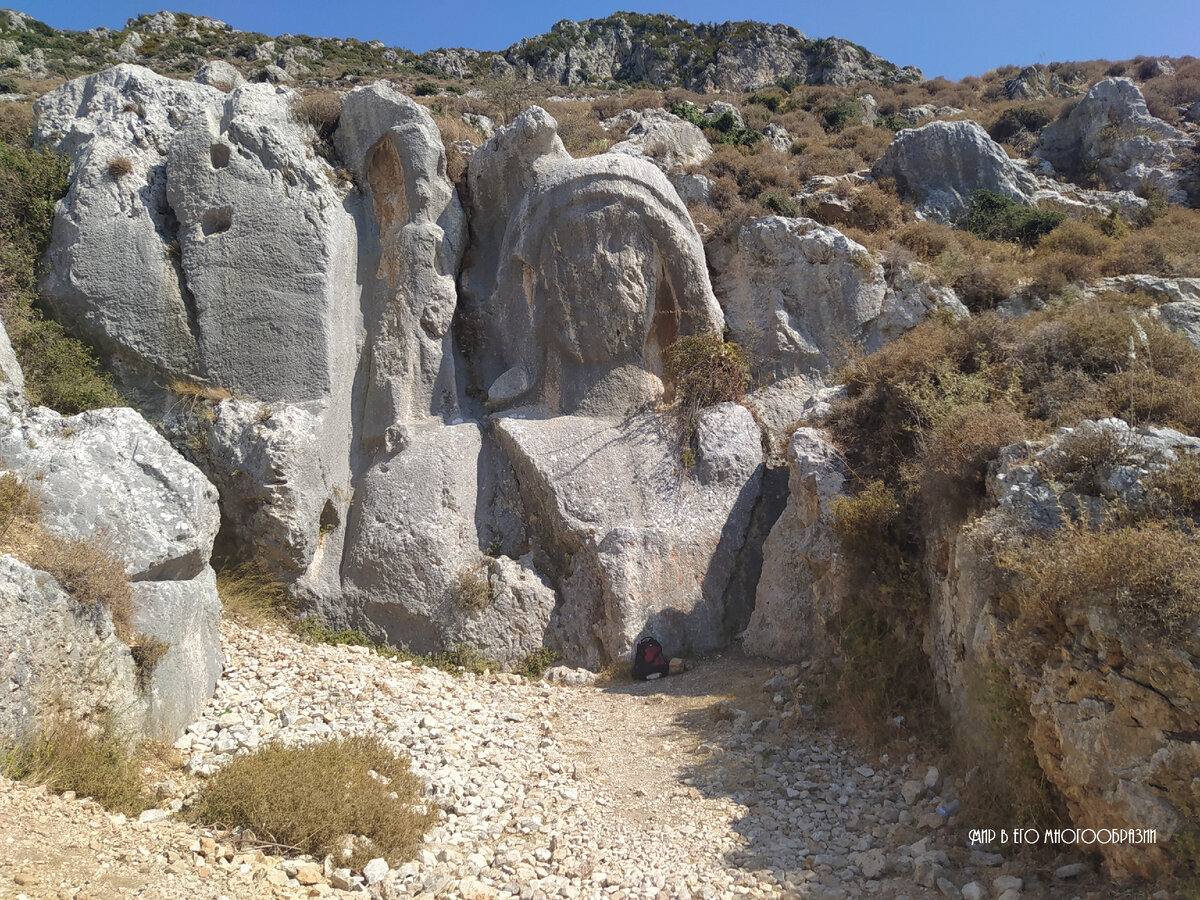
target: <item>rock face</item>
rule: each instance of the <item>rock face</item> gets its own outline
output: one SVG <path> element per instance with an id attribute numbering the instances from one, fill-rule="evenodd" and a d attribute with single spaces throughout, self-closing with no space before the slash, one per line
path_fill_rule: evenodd
<path id="1" fill-rule="evenodd" d="M 1193 137 L 1150 115 L 1140 89 L 1128 78 L 1110 78 L 1095 84 L 1065 118 L 1048 125 L 1042 132 L 1035 154 L 1062 172 L 1093 170 L 1111 190 L 1140 190 L 1147 185 L 1164 192 L 1172 202 L 1187 203 L 1187 192 L 1183 186 L 1189 175 L 1180 164 L 1195 143 Z"/>
<path id="2" fill-rule="evenodd" d="M 1114 874 L 1155 877 L 1165 866 L 1164 837 L 1185 825 L 1185 803 L 1200 761 L 1200 749 L 1193 739 L 1200 727 L 1200 648 L 1193 633 L 1153 637 L 1135 621 L 1120 621 L 1102 596 L 1062 609 L 1065 634 L 1044 637 L 1045 647 L 1013 640 L 996 598 L 995 570 L 981 548 L 995 534 L 1011 534 L 1013 528 L 1046 532 L 1062 527 L 1068 519 L 1095 521 L 1114 504 L 1135 510 L 1147 500 L 1144 477 L 1176 461 L 1183 454 L 1200 452 L 1200 439 L 1162 428 L 1132 430 L 1121 420 L 1108 419 L 1062 430 L 1050 440 L 1005 447 L 987 480 L 991 509 L 966 528 L 945 537 L 933 555 L 945 561 L 933 578 L 935 604 L 929 643 L 939 690 L 962 730 L 981 729 L 980 707 L 972 692 L 982 674 L 1000 672 L 1029 704 L 1032 746 L 1042 770 L 1067 801 L 1073 825 L 1088 828 L 1158 828 L 1159 846 L 1116 844 L 1099 847 Z M 1100 465 L 1082 487 L 1070 461 L 1085 458 L 1076 443 L 1093 446 L 1106 435 L 1121 452 L 1121 458 Z"/>
<path id="3" fill-rule="evenodd" d="M 896 291 L 885 282 L 884 270 L 865 248 L 833 229 L 810 220 L 773 216 L 747 221 L 732 242 L 709 247 L 715 290 L 721 302 L 733 339 L 748 349 L 758 381 L 778 379 L 830 369 L 848 342 L 872 351 L 922 320 L 929 310 L 942 305 L 961 307 L 949 292 L 932 289 L 922 292 L 911 277 Z"/>
<path id="4" fill-rule="evenodd" d="M 743 637 L 744 645 L 753 652 L 785 660 L 799 660 L 823 656 L 830 647 L 824 623 L 840 610 L 847 586 L 837 538 L 832 531 L 832 501 L 841 495 L 846 475 L 838 452 L 822 431 L 800 427 L 788 443 L 789 495 L 787 505 L 763 547 L 763 563 L 753 615 Z"/>
<path id="5" fill-rule="evenodd" d="M 952 221 L 966 211 L 969 194 L 980 189 L 989 190 L 1025 205 L 1032 205 L 1031 197 L 1036 188 L 1035 178 L 1010 159 L 976 122 L 969 121 L 934 122 L 920 128 L 901 131 L 872 170 L 873 176 L 894 178 L 903 196 L 915 203 L 920 214 L 937 220 Z"/>
<path id="6" fill-rule="evenodd" d="M 662 109 L 652 109 L 639 112 L 628 110 L 602 123 L 606 130 L 622 128 L 627 138 L 608 149 L 610 153 L 625 153 L 650 159 L 666 172 L 704 162 L 713 153 L 712 148 L 699 127 Z"/>
<path id="7" fill-rule="evenodd" d="M 489 140 L 472 159 L 468 175 L 471 201 L 472 247 L 464 261 L 461 281 L 467 313 L 482 332 L 496 337 L 479 348 L 476 375 L 492 407 L 512 406 L 517 399 L 563 413 L 613 414 L 639 408 L 661 397 L 662 351 L 679 336 L 720 328 L 723 320 L 709 284 L 701 244 L 689 215 L 665 176 L 649 162 L 618 153 L 574 160 L 564 151 L 553 117 L 533 106 Z"/>
<path id="8" fill-rule="evenodd" d="M 682 478 L 679 494 L 700 505 L 701 536 L 685 536 L 671 509 L 615 508 L 607 527 L 627 526 L 685 557 L 689 584 L 646 599 L 669 574 L 618 541 L 593 559 L 576 553 L 579 579 L 538 542 L 582 540 L 574 524 L 539 539 L 529 528 L 526 505 L 585 490 L 544 458 L 545 447 L 492 426 L 488 416 L 517 408 L 586 439 L 664 397 L 662 353 L 677 336 L 720 329 L 724 319 L 711 291 L 699 236 L 670 182 L 655 164 L 619 153 L 575 161 L 564 151 L 552 118 L 535 107 L 492 137 L 469 161 L 470 254 L 466 213 L 448 177 L 441 136 L 427 110 L 381 83 L 346 93 L 332 144 L 353 185 L 311 151 L 312 131 L 298 120 L 291 91 L 266 84 L 245 84 L 224 92 L 123 67 L 72 84 L 42 101 L 39 137 L 73 155 L 74 172 L 85 174 L 110 152 L 149 153 L 144 126 L 115 127 L 128 104 L 140 103 L 153 132 L 155 181 L 133 185 L 158 218 L 139 213 L 135 225 L 148 247 L 82 293 L 69 285 L 95 253 L 113 254 L 113 185 L 135 175 L 77 177 L 60 213 L 47 289 L 54 304 L 109 352 L 126 387 L 140 391 L 167 430 L 210 475 L 220 491 L 225 537 L 244 554 L 265 563 L 327 621 L 426 652 L 466 642 L 510 666 L 547 641 L 592 661 L 617 657 L 641 628 L 670 605 L 681 610 L 677 639 L 707 648 L 719 640 L 727 583 L 757 495 L 760 443 L 745 410 L 705 417 L 694 475 Z M 614 460 L 630 480 L 644 454 L 658 466 L 680 455 L 663 438 L 644 451 L 617 444 Z M 575 610 L 598 608 L 611 624 L 597 634 Z M 151 296 L 123 291 L 129 282 L 165 284 Z M 193 106 L 172 118 L 173 91 L 183 91 Z M 647 413 L 636 421 L 662 431 L 661 414 Z M 620 574 L 626 559 L 645 576 Z"/>
<path id="9" fill-rule="evenodd" d="M 697 463 L 690 476 L 680 471 L 678 441 L 669 422 L 652 413 L 619 420 L 572 416 L 545 417 L 533 410 L 515 411 L 495 420 L 498 437 L 512 462 L 542 550 L 549 556 L 563 599 L 550 624 L 553 643 L 567 656 L 591 666 L 624 658 L 642 633 L 653 633 L 674 656 L 716 648 L 727 642 L 725 591 L 744 539 L 761 477 L 762 456 L 759 432 L 747 410 L 730 403 L 703 412 L 697 424 Z"/>
<path id="10" fill-rule="evenodd" d="M 924 78 L 914 66 L 901 68 L 848 41 L 834 37 L 812 41 L 790 26 L 744 22 L 698 25 L 667 15 L 615 14 L 604 19 L 556 22 L 550 33 L 518 42 L 498 57 L 499 64 L 516 69 L 524 77 L 570 85 L 610 81 L 679 85 L 700 93 L 750 91 L 790 77 L 810 84 L 849 85 L 865 81 L 877 83 L 918 82 Z M 430 51 L 422 60 L 447 72 L 461 72 L 469 61 L 462 51 Z"/>
<path id="11" fill-rule="evenodd" d="M 1021 70 L 1016 77 L 1004 80 L 1005 93 L 1009 100 L 1020 100 L 1037 99 L 1050 96 L 1067 97 L 1077 95 L 1079 90 L 1061 81 L 1056 73 L 1052 73 L 1040 66 L 1027 66 Z"/>
<path id="12" fill-rule="evenodd" d="M 147 422 L 131 409 L 95 410 L 68 418 L 43 408 L 28 410 L 23 400 L 0 411 L 0 454 L 4 468 L 24 481 L 39 505 L 42 527 L 55 538 L 92 539 L 107 553 L 123 561 L 132 585 L 131 637 L 140 643 L 151 637 L 165 644 L 165 653 L 152 667 L 136 675 L 130 647 L 117 638 L 109 611 L 82 607 L 49 576 L 7 556 L 0 567 L 0 616 L 5 622 L 0 656 L 11 669 L 0 712 L 1 734 L 16 738 L 21 729 L 36 727 L 42 714 L 59 701 L 71 716 L 113 715 L 120 730 L 172 741 L 210 696 L 223 667 L 217 627 L 221 608 L 209 559 L 219 520 L 215 491 L 197 468 L 185 461 Z"/>
<path id="13" fill-rule="evenodd" d="M 0 676 L 6 688 L 0 699 L 0 740 L 14 742 L 35 733 L 48 713 L 46 697 L 73 719 L 119 712 L 127 716 L 131 699 L 137 712 L 144 712 L 145 704 L 139 698 L 134 664 L 128 648 L 115 635 L 110 614 L 101 607 L 82 607 L 46 572 L 33 569 L 9 555 L 0 556 Z M 204 702 L 188 711 L 194 718 Z M 116 723 L 126 727 L 135 714 Z"/>

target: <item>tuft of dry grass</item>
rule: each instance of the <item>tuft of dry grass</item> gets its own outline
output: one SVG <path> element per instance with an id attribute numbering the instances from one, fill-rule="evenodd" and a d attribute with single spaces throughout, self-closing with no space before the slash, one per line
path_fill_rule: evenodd
<path id="1" fill-rule="evenodd" d="M 222 606 L 222 612 L 225 617 L 246 626 L 258 628 L 268 624 L 284 624 L 289 616 L 292 605 L 282 583 L 258 566 L 252 563 L 221 565 L 216 572 L 217 590 Z"/>
<path id="2" fill-rule="evenodd" d="M 111 179 L 116 181 L 132 173 L 133 169 L 132 161 L 127 156 L 116 156 L 109 160 L 106 166 L 106 170 Z"/>
<path id="3" fill-rule="evenodd" d="M 331 854 L 341 861 L 341 838 L 347 834 L 365 837 L 370 842 L 357 858 L 341 862 L 358 867 L 374 856 L 382 856 L 395 866 L 411 858 L 435 816 L 420 805 L 423 787 L 404 757 L 398 757 L 375 736 L 364 735 L 289 747 L 276 742 L 234 759 L 207 783 L 194 810 L 195 820 L 213 825 L 247 828 L 279 845 L 320 857 Z"/>
<path id="4" fill-rule="evenodd" d="M 103 607 L 109 611 L 118 637 L 129 646 L 136 641 L 132 626 L 132 593 L 124 562 L 109 551 L 101 537 L 94 536 L 81 539 L 62 538 L 43 533 L 42 539 L 32 545 L 22 558 L 31 566 L 49 572 L 62 587 L 84 608 Z"/>
<path id="5" fill-rule="evenodd" d="M 1071 523 L 1049 534 L 1020 535 L 999 541 L 995 552 L 998 565 L 1012 577 L 1012 586 L 1007 595 L 1020 630 L 1053 635 L 1066 634 L 1068 621 L 1076 610 L 1094 604 L 1110 610 L 1119 621 L 1155 640 L 1173 640 L 1195 627 L 1200 619 L 1200 543 L 1189 529 L 1179 529 L 1170 521 L 1149 520 L 1131 524 L 1109 524 L 1093 530 L 1081 523 Z"/>
<path id="6" fill-rule="evenodd" d="M 0 756 L 6 776 L 44 785 L 54 792 L 73 791 L 80 797 L 90 797 L 109 810 L 133 816 L 149 806 L 152 799 L 145 793 L 135 750 L 117 735 L 109 722 L 96 725 L 62 717 L 52 722 L 39 733 L 18 744 L 14 749 Z"/>
<path id="7" fill-rule="evenodd" d="M 331 139 L 339 123 L 342 107 L 342 98 L 340 93 L 330 90 L 320 90 L 305 94 L 296 100 L 293 107 L 293 114 L 297 121 L 312 127 L 318 139 L 326 142 Z"/>
<path id="8" fill-rule="evenodd" d="M 487 561 L 479 566 L 467 568 L 460 572 L 457 578 L 455 586 L 455 596 L 459 605 L 464 609 L 471 611 L 480 611 L 487 608 L 491 604 L 492 598 Z"/>

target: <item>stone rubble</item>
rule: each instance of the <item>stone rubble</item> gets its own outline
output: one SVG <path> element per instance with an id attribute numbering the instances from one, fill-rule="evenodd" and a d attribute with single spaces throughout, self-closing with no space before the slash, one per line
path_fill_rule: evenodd
<path id="1" fill-rule="evenodd" d="M 937 807 L 957 797 L 962 781 L 930 767 L 914 753 L 904 760 L 868 755 L 814 725 L 803 678 L 822 665 L 775 668 L 733 654 L 696 661 L 691 670 L 655 683 L 570 687 L 500 675 L 455 674 L 378 656 L 368 648 L 304 644 L 278 631 L 264 632 L 223 624 L 227 667 L 212 701 L 176 745 L 190 775 L 207 775 L 236 756 L 273 740 L 294 743 L 372 732 L 410 759 L 440 817 L 415 859 L 393 867 L 373 859 L 362 874 L 325 862 L 267 856 L 251 835 L 206 831 L 173 821 L 203 782 L 175 774 L 157 787 L 163 802 L 134 822 L 106 814 L 89 800 L 46 797 L 44 791 L 4 780 L 0 785 L 0 820 L 18 821 L 8 808 L 19 798 L 78 820 L 86 814 L 97 818 L 104 870 L 48 886 L 58 876 L 25 860 L 0 872 L 0 896 L 11 896 L 104 897 L 100 877 L 128 876 L 158 897 L 301 897 L 365 891 L 378 900 L 415 896 L 457 898 L 658 898 L 1045 897 L 1060 896 L 1050 868 L 968 847 L 967 830 L 980 825 L 966 810 L 945 822 Z M 1073 880 L 1062 896 L 1104 896 L 1088 890 L 1095 880 L 1077 858 L 1060 855 L 1053 865 Z"/>

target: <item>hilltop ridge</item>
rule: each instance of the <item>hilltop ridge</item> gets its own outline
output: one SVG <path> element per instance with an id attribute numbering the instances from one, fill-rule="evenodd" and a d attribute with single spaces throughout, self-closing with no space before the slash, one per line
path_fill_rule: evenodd
<path id="1" fill-rule="evenodd" d="M 164 11 L 131 18 L 120 32 L 101 27 L 80 31 L 57 30 L 19 11 L 0 11 L 0 63 L 21 74 L 75 76 L 107 63 L 136 62 L 166 74 L 193 71 L 201 61 L 222 57 L 245 69 L 247 76 L 279 81 L 291 78 L 331 80 L 401 73 L 472 79 L 509 73 L 526 80 L 573 86 L 612 86 L 634 84 L 683 87 L 700 93 L 753 90 L 776 82 L 831 85 L 915 83 L 924 80 L 919 68 L 901 67 L 843 38 L 810 39 L 793 27 L 746 21 L 699 25 L 672 16 L 619 12 L 602 19 L 557 22 L 548 33 L 525 38 L 501 51 L 441 48 L 421 54 L 375 41 L 282 34 L 274 37 L 235 29 L 227 23 L 204 16 Z"/>

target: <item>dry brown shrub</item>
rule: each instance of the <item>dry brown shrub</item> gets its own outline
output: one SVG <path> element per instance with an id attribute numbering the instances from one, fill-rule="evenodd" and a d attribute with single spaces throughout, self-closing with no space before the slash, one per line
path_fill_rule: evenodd
<path id="1" fill-rule="evenodd" d="M 216 569 L 216 583 L 223 616 L 244 625 L 258 628 L 268 624 L 285 624 L 293 606 L 281 581 L 253 563 L 224 564 Z"/>
<path id="2" fill-rule="evenodd" d="M 937 258 L 951 248 L 960 245 L 960 233 L 948 226 L 928 221 L 915 221 L 904 226 L 896 235 L 897 243 L 913 252 L 921 261 L 930 262 Z"/>
<path id="3" fill-rule="evenodd" d="M 397 756 L 375 736 L 365 735 L 290 747 L 275 742 L 231 761 L 207 783 L 194 810 L 195 820 L 209 824 L 249 829 L 279 845 L 322 858 L 329 853 L 342 860 L 340 842 L 345 834 L 367 837 L 370 846 L 349 863 L 359 867 L 371 857 L 380 855 L 396 866 L 412 857 L 435 816 L 419 807 L 423 784 L 410 770 L 407 758 Z"/>
<path id="4" fill-rule="evenodd" d="M 868 232 L 881 233 L 881 237 L 887 237 L 890 230 L 911 218 L 911 212 L 901 201 L 895 190 L 895 183 L 890 179 L 883 179 L 879 181 L 863 185 L 853 197 L 851 219 L 854 225 Z"/>
<path id="5" fill-rule="evenodd" d="M 117 635 L 127 645 L 136 642 L 132 627 L 132 593 L 124 562 L 112 553 L 105 545 L 102 538 L 75 539 L 54 537 L 47 535 L 25 554 L 25 561 L 33 567 L 49 572 L 74 600 L 86 608 L 103 607 L 110 612 Z"/>
<path id="6" fill-rule="evenodd" d="M 604 152 L 622 137 L 619 131 L 608 132 L 601 125 L 594 112 L 585 104 L 548 104 L 547 108 L 558 122 L 558 133 L 567 151 L 577 158 L 596 155 Z"/>
<path id="7" fill-rule="evenodd" d="M 972 501 L 981 498 L 988 464 L 1001 448 L 1033 436 L 1033 427 L 1011 403 L 983 400 L 953 409 L 940 424 L 923 435 L 919 451 L 908 471 L 910 481 L 919 487 L 928 508 L 941 517 L 955 517 L 964 513 Z"/>
<path id="8" fill-rule="evenodd" d="M 895 135 L 888 129 L 865 126 L 857 126 L 845 129 L 830 142 L 832 147 L 854 153 L 863 165 L 870 166 L 883 155 Z"/>
<path id="9" fill-rule="evenodd" d="M 1099 267 L 1095 258 L 1066 252 L 1040 254 L 1034 269 L 1034 275 L 1032 285 L 1035 293 L 1044 300 L 1051 298 L 1059 294 L 1072 284 L 1091 281 L 1098 276 Z"/>
<path id="10" fill-rule="evenodd" d="M 120 179 L 132 173 L 133 169 L 132 161 L 127 156 L 117 156 L 110 159 L 107 164 L 106 169 L 110 177 L 115 181 Z"/>
<path id="11" fill-rule="evenodd" d="M 40 506 L 30 492 L 27 484 L 16 475 L 9 471 L 0 476 L 0 547 L 14 524 L 19 524 L 19 528 L 37 520 L 40 513 Z"/>
<path id="12" fill-rule="evenodd" d="M 19 745 L 8 754 L 0 754 L 0 762 L 6 775 L 46 786 L 53 792 L 74 791 L 80 798 L 89 797 L 112 812 L 135 815 L 145 809 L 150 800 L 144 789 L 138 760 L 128 743 L 106 722 L 99 726 L 69 718 L 64 715 L 47 723 L 39 733 Z"/>
<path id="13" fill-rule="evenodd" d="M 974 312 L 991 309 L 1008 298 L 1016 288 L 1021 276 L 1021 267 L 1008 261 L 994 261 L 990 259 L 968 258 L 964 266 L 954 275 L 951 285 L 965 305 Z"/>
<path id="14" fill-rule="evenodd" d="M 320 140 L 327 141 L 331 139 L 340 119 L 342 104 L 341 94 L 331 90 L 319 90 L 304 95 L 295 102 L 295 116 L 298 121 L 310 125 Z"/>
<path id="15" fill-rule="evenodd" d="M 1036 255 L 1041 256 L 1052 253 L 1070 253 L 1084 256 L 1097 257 L 1104 256 L 1113 242 L 1094 226 L 1075 219 L 1067 219 L 1050 232 L 1041 237 L 1037 245 Z"/>
<path id="16" fill-rule="evenodd" d="M 1048 535 L 1032 535 L 1012 540 L 995 555 L 1000 566 L 1016 576 L 1008 601 L 1016 610 L 1018 627 L 1027 632 L 1065 634 L 1067 619 L 1094 605 L 1109 610 L 1124 626 L 1138 631 L 1155 642 L 1173 642 L 1196 626 L 1200 611 L 1200 543 L 1193 534 L 1162 520 L 1091 530 L 1080 524 L 1066 526 Z"/>

